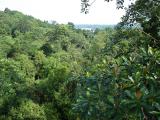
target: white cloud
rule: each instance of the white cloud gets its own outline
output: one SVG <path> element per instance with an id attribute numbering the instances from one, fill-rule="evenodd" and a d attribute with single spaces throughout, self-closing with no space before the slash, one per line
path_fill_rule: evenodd
<path id="1" fill-rule="evenodd" d="M 91 6 L 89 14 L 86 15 L 82 13 L 80 13 L 81 6 L 81 0 L 0 0 L 0 9 L 2 10 L 7 7 L 8 8 L 12 10 L 17 10 L 23 12 L 24 14 L 31 15 L 42 20 L 55 20 L 60 23 L 64 23 L 71 22 L 82 24 L 80 23 L 91 24 L 115 24 L 119 22 L 120 21 L 120 17 L 124 14 L 124 11 L 122 10 L 118 10 L 117 11 L 115 2 L 109 2 L 111 3 L 105 2 L 103 1 L 105 0 L 98 0 Z"/>

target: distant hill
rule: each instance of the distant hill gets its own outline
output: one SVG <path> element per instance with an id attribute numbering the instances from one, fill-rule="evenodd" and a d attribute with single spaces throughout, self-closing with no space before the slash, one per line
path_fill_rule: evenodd
<path id="1" fill-rule="evenodd" d="M 75 28 L 78 29 L 92 30 L 99 29 L 112 28 L 116 27 L 114 26 L 116 25 L 106 25 L 92 24 L 75 24 Z"/>

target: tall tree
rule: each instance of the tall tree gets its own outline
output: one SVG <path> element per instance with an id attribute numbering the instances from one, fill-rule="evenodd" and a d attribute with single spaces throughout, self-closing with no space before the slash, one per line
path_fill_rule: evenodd
<path id="1" fill-rule="evenodd" d="M 136 4 L 131 4 L 128 9 L 127 8 L 126 14 L 122 19 L 122 25 L 134 25 L 138 23 L 143 29 L 144 33 L 151 37 L 152 38 L 152 42 L 151 40 L 150 45 L 154 47 L 158 47 L 159 49 L 160 43 L 160 1 L 158 0 L 138 0 L 134 3 Z"/>

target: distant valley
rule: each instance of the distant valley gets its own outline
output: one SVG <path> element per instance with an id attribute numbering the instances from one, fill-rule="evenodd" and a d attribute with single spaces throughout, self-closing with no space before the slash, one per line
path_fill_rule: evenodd
<path id="1" fill-rule="evenodd" d="M 78 29 L 90 30 L 101 29 L 109 28 L 113 28 L 116 26 L 114 25 L 109 25 L 95 24 L 75 24 L 75 28 Z"/>

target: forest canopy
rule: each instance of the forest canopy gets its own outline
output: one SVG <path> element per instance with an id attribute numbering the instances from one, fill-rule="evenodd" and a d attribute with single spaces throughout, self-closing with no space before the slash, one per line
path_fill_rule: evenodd
<path id="1" fill-rule="evenodd" d="M 121 22 L 113 28 L 109 28 L 89 30 L 76 29 L 74 24 L 70 22 L 66 24 L 49 23 L 46 21 L 42 21 L 17 11 L 13 11 L 7 8 L 3 11 L 0 11 L 0 97 L 0 120 L 160 120 L 160 33 L 160 2 L 157 0 L 152 0 L 148 1 L 144 0 L 137 0 L 135 4 L 131 4 Z M 123 0 L 119 4 L 123 5 Z"/>

